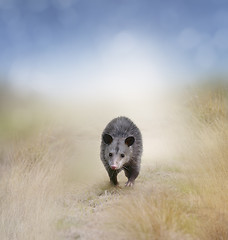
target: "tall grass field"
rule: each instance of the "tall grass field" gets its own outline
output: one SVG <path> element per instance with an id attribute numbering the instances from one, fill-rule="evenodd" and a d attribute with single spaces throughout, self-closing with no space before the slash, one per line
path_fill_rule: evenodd
<path id="1" fill-rule="evenodd" d="M 20 240 L 83 239 L 90 240 L 94 239 L 151 240 L 182 240 L 186 239 L 205 240 L 228 240 L 228 89 L 226 84 L 205 84 L 167 94 L 161 97 L 154 97 L 126 100 L 123 104 L 121 100 L 76 102 L 71 104 L 59 103 L 49 103 L 33 96 L 24 96 L 9 90 L 1 91 L 0 113 L 0 240 Z M 122 115 L 131 118 L 142 131 L 144 149 L 140 174 L 132 188 L 123 187 L 126 179 L 122 172 L 118 176 L 120 184 L 117 188 L 110 185 L 108 176 L 99 158 L 99 153 L 101 134 L 107 123 L 113 118 Z"/>

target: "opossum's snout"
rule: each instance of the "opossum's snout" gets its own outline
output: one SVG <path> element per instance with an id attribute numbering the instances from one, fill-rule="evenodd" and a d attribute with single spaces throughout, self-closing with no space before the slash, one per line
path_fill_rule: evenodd
<path id="1" fill-rule="evenodd" d="M 111 169 L 114 170 L 118 169 L 119 168 L 115 165 L 111 165 Z"/>
<path id="2" fill-rule="evenodd" d="M 109 164 L 111 169 L 116 170 L 118 168 L 116 159 L 113 159 L 113 153 L 110 152 L 109 155 Z"/>
<path id="3" fill-rule="evenodd" d="M 110 158 L 109 163 L 111 169 L 114 170 L 120 169 L 120 162 L 118 158 L 114 157 L 115 158 Z"/>
<path id="4" fill-rule="evenodd" d="M 114 156 L 111 155 L 113 154 L 109 154 L 110 160 L 109 158 L 109 163 L 110 167 L 112 170 L 116 170 L 121 169 L 126 162 L 127 159 L 125 158 L 125 154 L 117 154 Z"/>
<path id="5" fill-rule="evenodd" d="M 121 164 L 117 164 L 115 165 L 110 165 L 110 168 L 113 170 L 117 170 L 122 168 L 122 164 L 120 165 Z"/>

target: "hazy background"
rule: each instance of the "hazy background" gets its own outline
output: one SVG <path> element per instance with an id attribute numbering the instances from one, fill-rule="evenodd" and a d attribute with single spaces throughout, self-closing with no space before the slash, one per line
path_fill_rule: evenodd
<path id="1" fill-rule="evenodd" d="M 123 115 L 129 117 L 138 125 L 142 132 L 144 141 L 144 159 L 159 160 L 176 153 L 186 134 L 186 125 L 189 118 L 184 105 L 189 96 L 185 93 L 186 87 L 212 79 L 216 80 L 227 75 L 228 57 L 228 2 L 224 0 L 191 0 L 187 1 L 175 0 L 152 0 L 0 0 L 0 116 L 0 132 L 2 136 L 24 137 L 25 133 L 29 134 L 41 125 L 63 130 L 68 129 L 68 136 L 76 131 L 74 139 L 79 139 L 78 145 L 81 152 L 81 159 L 89 159 L 93 156 L 99 157 L 99 147 L 100 135 L 107 123 L 114 117 Z M 89 147 L 90 157 L 85 156 L 88 148 L 86 143 L 92 139 L 97 140 L 95 145 Z M 177 89 L 185 92 L 181 96 L 177 93 Z"/>
<path id="2" fill-rule="evenodd" d="M 227 73 L 228 57 L 228 0 L 162 0 L 47 0 L 0 0 L 0 71 L 1 81 L 7 82 L 16 89 L 31 90 L 35 93 L 39 93 L 56 98 L 81 99 L 97 99 L 101 100 L 142 96 L 149 96 L 166 88 L 201 80 L 209 76 Z"/>
<path id="3" fill-rule="evenodd" d="M 65 239 L 149 239 L 200 239 L 205 240 L 228 239 L 228 177 L 227 173 L 228 105 L 227 69 L 228 63 L 228 0 L 17 0 L 0 0 L 0 239 L 36 240 Z M 99 158 L 101 134 L 107 123 L 113 118 L 122 115 L 131 118 L 143 133 L 143 154 L 140 174 L 133 189 L 124 188 L 126 178 L 123 172 L 118 175 L 121 188 L 114 188 L 110 185 L 108 176 Z"/>

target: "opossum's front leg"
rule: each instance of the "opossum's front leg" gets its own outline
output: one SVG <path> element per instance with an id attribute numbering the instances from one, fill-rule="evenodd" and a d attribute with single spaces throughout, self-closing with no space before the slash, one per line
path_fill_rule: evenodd
<path id="1" fill-rule="evenodd" d="M 114 185 L 118 185 L 117 176 L 117 171 L 113 170 L 115 171 L 112 170 L 109 170 L 108 173 L 110 178 L 110 182 Z"/>
<path id="2" fill-rule="evenodd" d="M 125 175 L 128 179 L 128 180 L 125 185 L 126 186 L 130 187 L 134 185 L 134 182 L 137 177 L 139 174 L 139 170 L 136 168 L 126 168 L 128 167 L 124 168 Z"/>

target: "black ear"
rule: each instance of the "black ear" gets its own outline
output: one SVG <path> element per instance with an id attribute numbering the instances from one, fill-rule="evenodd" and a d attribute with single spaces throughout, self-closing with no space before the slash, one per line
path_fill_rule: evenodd
<path id="1" fill-rule="evenodd" d="M 125 143 L 128 147 L 132 145 L 133 145 L 134 141 L 135 143 L 135 138 L 133 137 L 129 137 L 125 139 Z"/>
<path id="2" fill-rule="evenodd" d="M 108 134 L 104 134 L 103 137 L 104 142 L 107 144 L 111 144 L 111 143 L 113 140 L 112 136 L 111 136 Z"/>

